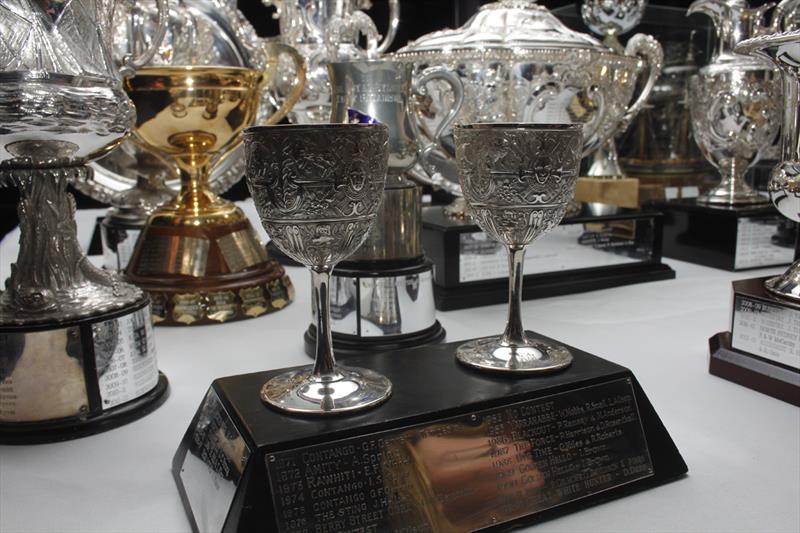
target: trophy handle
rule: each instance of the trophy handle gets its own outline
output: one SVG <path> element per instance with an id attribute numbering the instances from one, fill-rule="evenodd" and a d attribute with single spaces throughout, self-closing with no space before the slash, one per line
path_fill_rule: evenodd
<path id="1" fill-rule="evenodd" d="M 420 146 L 419 155 L 419 161 L 429 176 L 434 176 L 436 172 L 435 167 L 428 161 L 432 152 L 441 143 L 441 139 L 444 134 L 454 123 L 461 109 L 464 100 L 463 85 L 460 79 L 453 71 L 441 66 L 426 68 L 412 84 L 412 93 L 416 96 L 427 96 L 428 92 L 427 85 L 431 81 L 439 79 L 448 84 L 453 92 L 454 96 L 454 104 L 436 129 L 432 141 L 426 145 Z M 418 143 L 422 143 L 422 136 L 417 136 Z M 419 115 L 415 112 L 415 119 L 419 121 Z"/>
<path id="2" fill-rule="evenodd" d="M 289 55 L 295 65 L 296 77 L 296 82 L 292 89 L 284 101 L 276 111 L 266 119 L 266 125 L 273 125 L 282 120 L 293 107 L 300 98 L 305 87 L 306 77 L 306 66 L 305 59 L 292 47 L 282 43 L 269 42 L 264 45 L 268 58 L 267 66 L 265 70 L 265 79 L 268 82 L 274 79 L 278 68 L 278 61 L 281 54 Z"/>
<path id="3" fill-rule="evenodd" d="M 664 60 L 662 47 L 653 37 L 643 34 L 636 34 L 629 40 L 625 49 L 625 55 L 639 57 L 643 58 L 649 68 L 648 77 L 646 82 L 639 96 L 628 108 L 626 112 L 620 121 L 617 132 L 624 132 L 645 104 L 653 88 L 656 81 L 661 74 Z"/>
<path id="4" fill-rule="evenodd" d="M 396 36 L 400 20 L 400 4 L 399 0 L 388 0 L 389 8 L 389 24 L 386 37 L 383 40 L 378 46 L 376 50 L 377 54 L 381 55 L 386 52 Z"/>
<path id="5" fill-rule="evenodd" d="M 157 14 L 157 28 L 156 33 L 149 46 L 139 55 L 127 54 L 122 58 L 119 72 L 123 78 L 129 77 L 134 75 L 136 70 L 144 66 L 154 57 L 166 34 L 167 30 L 167 23 L 169 15 L 169 9 L 168 0 L 156 0 Z"/>

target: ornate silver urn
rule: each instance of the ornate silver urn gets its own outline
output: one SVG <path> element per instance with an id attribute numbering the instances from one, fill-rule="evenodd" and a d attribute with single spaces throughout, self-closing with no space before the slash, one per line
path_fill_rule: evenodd
<path id="1" fill-rule="evenodd" d="M 777 71 L 765 60 L 736 53 L 733 49 L 739 41 L 768 31 L 762 22 L 770 5 L 750 9 L 745 0 L 697 0 L 690 7 L 686 14 L 702 13 L 711 17 L 716 31 L 716 45 L 711 61 L 689 80 L 690 111 L 695 139 L 707 159 L 719 170 L 722 177 L 720 184 L 698 198 L 698 202 L 716 205 L 766 205 L 769 201 L 766 197 L 755 192 L 745 181 L 744 177 L 747 169 L 761 158 L 762 152 L 777 138 L 780 122 L 780 84 Z"/>
<path id="2" fill-rule="evenodd" d="M 389 24 L 387 34 L 381 41 L 375 22 L 362 10 L 371 8 L 371 0 L 262 0 L 264 5 L 276 7 L 275 18 L 279 19 L 280 41 L 296 48 L 307 61 L 307 74 L 305 88 L 302 96 L 289 115 L 289 120 L 294 123 L 327 123 L 330 118 L 330 86 L 326 64 L 330 62 L 363 60 L 375 58 L 386 51 L 394 39 L 399 24 L 400 8 L 399 0 L 389 0 Z M 274 89 L 275 102 L 283 101 L 288 93 L 296 72 L 287 62 L 279 67 L 279 80 Z M 366 37 L 366 49 L 358 45 L 360 36 Z"/>
<path id="3" fill-rule="evenodd" d="M 434 32 L 410 43 L 395 54 L 397 59 L 412 62 L 417 71 L 436 65 L 446 66 L 457 72 L 464 85 L 464 104 L 459 115 L 459 122 L 518 122 L 583 124 L 584 155 L 599 147 L 634 118 L 644 104 L 661 70 L 663 51 L 656 40 L 643 34 L 633 35 L 623 53 L 617 52 L 591 36 L 568 29 L 549 11 L 532 0 L 501 0 L 484 6 L 462 28 Z M 423 133 L 431 140 L 452 100 L 452 94 L 445 85 L 430 88 L 430 97 L 424 102 Z M 432 182 L 458 194 L 452 134 L 447 132 L 435 163 L 439 174 Z M 640 75 L 647 70 L 647 77 L 639 94 L 634 95 Z M 426 179 L 421 171 L 418 177 Z"/>

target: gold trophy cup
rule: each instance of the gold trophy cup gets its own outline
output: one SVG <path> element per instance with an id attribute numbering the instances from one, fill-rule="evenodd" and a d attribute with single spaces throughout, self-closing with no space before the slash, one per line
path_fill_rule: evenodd
<path id="1" fill-rule="evenodd" d="M 266 122 L 274 125 L 288 112 L 301 93 L 305 77 L 304 61 L 293 49 L 285 45 L 270 42 L 267 46 L 270 64 L 265 74 L 247 68 L 233 67 L 196 66 L 143 68 L 126 81 L 125 89 L 138 110 L 135 132 L 137 142 L 160 157 L 174 161 L 180 172 L 181 188 L 176 198 L 156 210 L 150 217 L 140 237 L 125 273 L 129 280 L 146 290 L 152 298 L 154 322 L 166 325 L 188 325 L 217 323 L 254 317 L 282 308 L 293 299 L 293 287 L 283 268 L 269 257 L 244 212 L 235 205 L 211 192 L 206 185 L 212 168 L 241 144 L 243 130 L 255 122 L 264 83 L 274 75 L 279 54 L 288 53 L 297 65 L 297 81 L 293 93 Z"/>

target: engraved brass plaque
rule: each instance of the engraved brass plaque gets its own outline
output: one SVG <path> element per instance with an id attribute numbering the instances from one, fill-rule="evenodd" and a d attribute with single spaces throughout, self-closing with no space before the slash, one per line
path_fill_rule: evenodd
<path id="1" fill-rule="evenodd" d="M 619 380 L 434 422 L 265 455 L 278 531 L 307 532 L 335 531 L 340 532 L 468 532 L 506 522 L 642 479 L 654 474 L 630 379 Z"/>
<path id="2" fill-rule="evenodd" d="M 231 233 L 217 239 L 217 243 L 220 249 L 226 263 L 231 272 L 238 272 L 258 264 L 265 263 L 268 259 L 266 250 L 248 228 Z"/>
<path id="3" fill-rule="evenodd" d="M 202 278 L 206 273 L 210 242 L 204 238 L 175 235 L 150 235 L 143 245 L 140 255 L 138 269 L 138 275 L 165 274 L 176 274 Z"/>

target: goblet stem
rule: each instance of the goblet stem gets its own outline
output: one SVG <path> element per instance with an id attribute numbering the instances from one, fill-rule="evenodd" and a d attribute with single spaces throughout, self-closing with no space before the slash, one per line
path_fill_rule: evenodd
<path id="1" fill-rule="evenodd" d="M 328 376 L 332 376 L 335 372 L 335 358 L 333 352 L 330 322 L 330 292 L 329 288 L 331 268 L 319 268 L 311 270 L 315 301 L 317 312 L 317 328 L 315 358 L 315 364 L 313 370 L 313 376 L 318 379 Z"/>
<path id="2" fill-rule="evenodd" d="M 783 110 L 782 155 L 782 161 L 786 162 L 789 161 L 795 162 L 800 160 L 800 116 L 797 103 L 800 99 L 800 79 L 798 79 L 798 71 L 790 67 L 783 67 L 782 83 L 784 103 Z"/>
<path id="3" fill-rule="evenodd" d="M 510 346 L 521 346 L 527 344 L 521 317 L 523 273 L 525 250 L 525 245 L 508 245 L 509 273 L 509 302 L 507 324 L 501 340 L 502 344 Z"/>
<path id="4" fill-rule="evenodd" d="M 179 167 L 181 183 L 181 188 L 178 197 L 178 204 L 193 212 L 194 215 L 199 215 L 206 207 L 212 203 L 213 197 L 207 187 L 207 182 L 211 169 L 211 163 L 208 157 L 204 157 L 200 158 L 191 157 L 187 160 L 181 159 L 179 162 Z"/>

